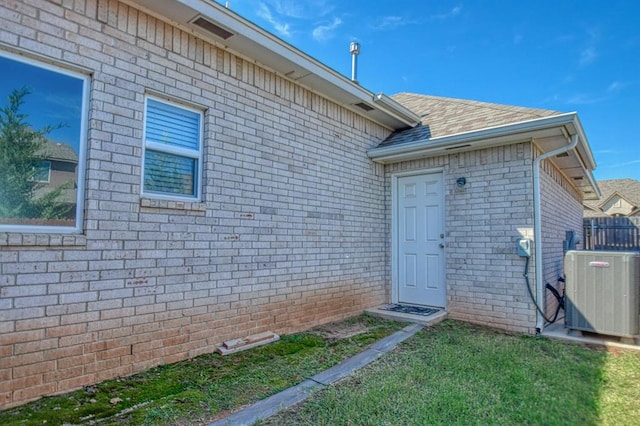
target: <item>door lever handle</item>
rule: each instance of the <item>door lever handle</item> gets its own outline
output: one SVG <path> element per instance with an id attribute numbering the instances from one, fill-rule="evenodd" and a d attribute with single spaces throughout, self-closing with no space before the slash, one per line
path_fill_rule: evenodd
<path id="1" fill-rule="evenodd" d="M 445 244 L 444 243 L 440 243 L 439 246 L 440 248 L 444 248 L 445 246 Z"/>

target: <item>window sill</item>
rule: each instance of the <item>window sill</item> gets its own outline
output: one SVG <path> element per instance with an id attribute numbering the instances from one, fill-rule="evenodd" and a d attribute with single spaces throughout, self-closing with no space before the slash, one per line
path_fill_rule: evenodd
<path id="1" fill-rule="evenodd" d="M 206 204 L 201 202 L 178 201 L 161 199 L 141 198 L 140 203 L 141 208 L 152 209 L 160 209 L 179 210 L 186 211 L 188 214 L 204 216 L 206 212 Z"/>
<path id="2" fill-rule="evenodd" d="M 23 247 L 28 246 L 69 247 L 86 246 L 86 235 L 80 235 L 46 234 L 15 233 L 0 232 L 0 247 L 15 246 Z"/>

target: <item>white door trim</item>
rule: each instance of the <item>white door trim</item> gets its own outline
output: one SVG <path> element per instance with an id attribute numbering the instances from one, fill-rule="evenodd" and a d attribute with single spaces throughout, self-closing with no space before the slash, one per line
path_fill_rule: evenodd
<path id="1" fill-rule="evenodd" d="M 399 297 L 399 265 L 398 258 L 399 254 L 398 241 L 398 222 L 399 218 L 398 209 L 398 184 L 399 178 L 410 176 L 433 174 L 441 173 L 443 177 L 443 186 L 445 181 L 444 167 L 421 169 L 399 172 L 391 174 L 391 198 L 392 202 L 391 221 L 391 253 L 392 257 L 391 274 L 391 303 L 398 303 Z M 444 190 L 441 202 L 443 214 L 443 221 L 445 221 L 446 213 L 444 195 Z M 445 289 L 446 287 L 446 273 L 445 275 Z M 445 258 L 445 266 L 446 264 L 446 256 Z"/>

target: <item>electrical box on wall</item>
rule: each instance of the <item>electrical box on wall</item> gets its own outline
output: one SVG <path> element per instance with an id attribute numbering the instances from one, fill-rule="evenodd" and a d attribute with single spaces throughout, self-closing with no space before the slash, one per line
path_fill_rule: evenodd
<path id="1" fill-rule="evenodd" d="M 530 239 L 526 238 L 521 238 L 517 240 L 516 249 L 517 254 L 522 257 L 531 257 L 531 250 L 532 242 Z"/>

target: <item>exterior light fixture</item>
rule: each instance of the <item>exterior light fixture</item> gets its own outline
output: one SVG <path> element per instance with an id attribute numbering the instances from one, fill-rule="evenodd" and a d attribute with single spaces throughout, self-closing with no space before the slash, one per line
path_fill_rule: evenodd
<path id="1" fill-rule="evenodd" d="M 461 177 L 456 180 L 456 182 L 457 186 L 461 188 L 465 186 L 466 184 L 466 179 L 465 177 Z"/>

